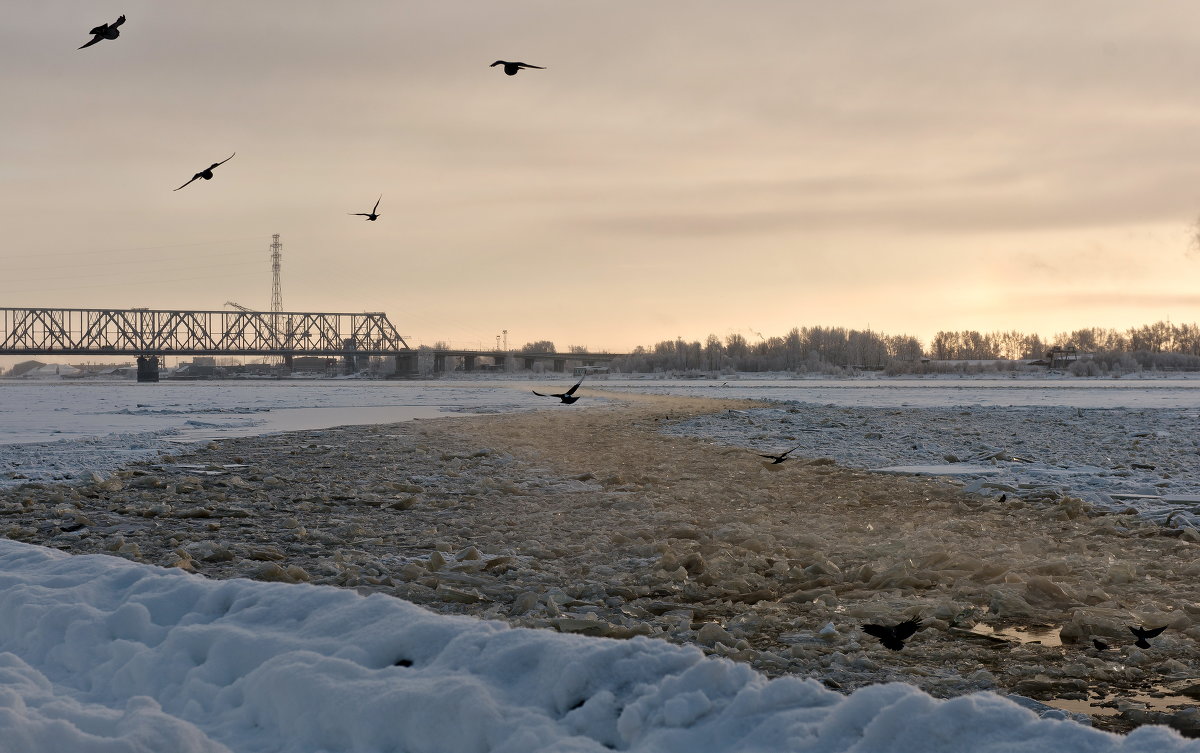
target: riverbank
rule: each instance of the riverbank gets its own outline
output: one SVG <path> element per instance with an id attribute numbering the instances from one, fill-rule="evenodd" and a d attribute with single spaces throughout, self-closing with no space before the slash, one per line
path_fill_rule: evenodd
<path id="1" fill-rule="evenodd" d="M 193 570 L 211 577 L 313 582 L 392 594 L 438 611 L 505 620 L 511 624 L 614 637 L 652 635 L 745 662 L 771 675 L 811 676 L 840 691 L 889 680 L 907 681 L 943 698 L 984 688 L 1081 704 L 1103 692 L 1116 714 L 1096 717 L 1097 726 L 1119 729 L 1150 721 L 1200 728 L 1196 710 L 1145 709 L 1116 698 L 1167 685 L 1181 693 L 1200 672 L 1200 595 L 1197 536 L 1124 515 L 1101 514 L 1073 498 L 1004 501 L 968 494 L 946 480 L 875 475 L 816 458 L 769 466 L 751 452 L 663 434 L 661 428 L 693 417 L 762 405 L 740 401 L 620 395 L 621 404 L 588 408 L 560 406 L 523 414 L 451 418 L 228 439 L 77 486 L 31 485 L 0 492 L 0 532 L 11 538 L 74 552 L 110 552 L 138 561 Z M 889 651 L 859 629 L 864 622 L 896 622 L 920 616 L 925 626 L 900 652 Z M 1148 650 L 1133 648 L 1130 624 L 1170 625 Z M 1042 629 L 1041 644 L 1009 628 Z M 1096 652 L 1091 637 L 1110 642 L 1112 651 Z"/>

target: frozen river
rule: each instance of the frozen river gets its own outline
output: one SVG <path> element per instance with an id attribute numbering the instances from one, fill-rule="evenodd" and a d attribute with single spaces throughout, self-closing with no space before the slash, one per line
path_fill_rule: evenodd
<path id="1" fill-rule="evenodd" d="M 1200 501 L 1200 379 L 988 379 L 972 378 L 832 380 L 743 377 L 717 380 L 614 379 L 589 381 L 589 386 L 619 392 L 770 400 L 762 409 L 711 415 L 673 426 L 667 431 L 773 453 L 794 447 L 799 457 L 828 457 L 846 465 L 894 473 L 921 473 L 954 477 L 979 493 L 1070 494 L 1104 505 L 1135 508 L 1160 519 L 1179 509 L 1191 521 Z M 128 461 L 178 451 L 180 443 L 354 424 L 376 424 L 447 415 L 566 408 L 556 402 L 531 395 L 528 389 L 568 387 L 571 377 L 546 375 L 482 380 L 388 381 L 353 380 L 164 382 L 160 383 L 0 382 L 0 486 L 36 480 L 69 480 L 110 471 Z"/>

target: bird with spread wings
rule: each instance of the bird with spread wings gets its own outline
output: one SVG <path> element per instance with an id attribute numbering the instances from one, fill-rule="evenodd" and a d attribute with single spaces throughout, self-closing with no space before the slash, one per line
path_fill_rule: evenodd
<path id="1" fill-rule="evenodd" d="M 176 191 L 180 190 L 188 185 L 192 182 L 198 179 L 211 180 L 213 177 L 213 170 L 233 158 L 236 154 L 236 151 L 223 161 L 211 165 L 204 170 L 195 174 L 189 181 L 177 188 L 172 190 Z"/>

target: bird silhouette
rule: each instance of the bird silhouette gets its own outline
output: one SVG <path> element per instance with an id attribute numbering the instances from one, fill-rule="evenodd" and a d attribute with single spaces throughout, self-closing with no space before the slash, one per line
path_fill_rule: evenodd
<path id="1" fill-rule="evenodd" d="M 760 457 L 772 459 L 772 464 L 778 464 L 783 462 L 788 459 L 787 456 L 792 452 L 800 448 L 800 445 L 778 455 L 764 454 L 759 454 Z"/>
<path id="2" fill-rule="evenodd" d="M 105 23 L 91 29 L 89 33 L 93 34 L 93 39 L 76 49 L 82 49 L 95 44 L 105 39 L 112 40 L 116 39 L 120 34 L 118 27 L 122 25 L 126 19 L 125 15 L 121 15 L 118 19 L 111 24 Z"/>
<path id="3" fill-rule="evenodd" d="M 1109 646 L 1105 643 L 1093 637 L 1092 642 L 1097 651 L 1103 651 L 1108 650 Z"/>
<path id="4" fill-rule="evenodd" d="M 362 216 L 366 217 L 367 221 L 375 221 L 380 215 L 376 213 L 378 207 L 381 200 L 381 195 L 370 213 L 347 213 L 356 216 Z"/>
<path id="5" fill-rule="evenodd" d="M 1128 628 L 1137 638 L 1135 645 L 1141 648 L 1151 648 L 1148 639 L 1156 637 L 1166 630 L 1168 626 L 1164 626 L 1154 629 L 1138 628 L 1130 627 Z"/>
<path id="6" fill-rule="evenodd" d="M 562 403 L 571 404 L 575 402 L 580 398 L 574 394 L 583 382 L 583 377 L 577 383 L 564 393 L 550 394 L 546 394 L 540 393 L 535 390 L 531 391 L 536 395 L 541 396 L 557 397 L 560 398 Z"/>
<path id="7" fill-rule="evenodd" d="M 220 162 L 212 164 L 206 169 L 195 174 L 189 181 L 177 188 L 172 190 L 176 191 L 180 190 L 188 185 L 192 182 L 198 179 L 211 180 L 213 177 L 213 170 L 233 158 L 236 154 L 236 152 Z"/>
<path id="8" fill-rule="evenodd" d="M 893 626 L 886 626 L 875 624 L 867 624 L 862 626 L 863 631 L 880 639 L 883 646 L 892 650 L 898 651 L 902 649 L 905 641 L 918 631 L 922 623 L 921 619 L 915 617 Z"/>
<path id="9" fill-rule="evenodd" d="M 520 69 L 524 68 L 545 69 L 545 67 L 532 65 L 521 62 L 513 62 L 498 60 L 488 67 L 494 67 L 498 65 L 503 65 L 504 73 L 510 76 L 516 75 Z"/>

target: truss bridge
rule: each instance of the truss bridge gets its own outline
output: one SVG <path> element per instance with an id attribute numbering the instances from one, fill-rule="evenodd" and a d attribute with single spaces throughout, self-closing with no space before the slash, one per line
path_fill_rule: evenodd
<path id="1" fill-rule="evenodd" d="M 50 355 L 137 356 L 140 380 L 156 381 L 159 356 L 280 356 L 288 365 L 295 356 L 331 356 L 343 358 L 349 370 L 371 356 L 395 357 L 398 371 L 415 372 L 416 352 L 410 348 L 384 313 L 339 313 L 232 311 L 203 311 L 120 309 L 0 308 L 0 355 Z"/>

